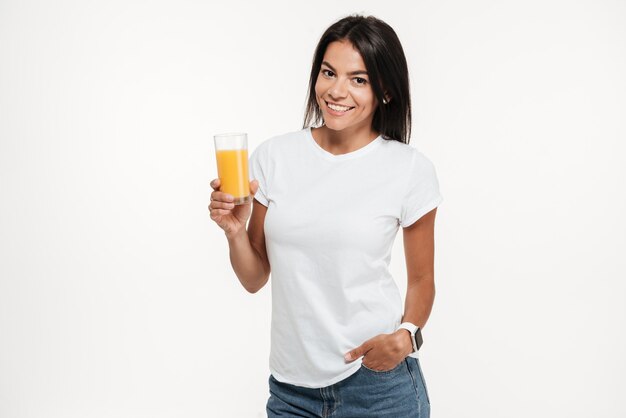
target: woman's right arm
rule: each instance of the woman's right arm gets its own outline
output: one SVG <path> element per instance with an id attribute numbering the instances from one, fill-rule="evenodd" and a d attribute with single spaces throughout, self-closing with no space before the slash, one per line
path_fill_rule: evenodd
<path id="1" fill-rule="evenodd" d="M 267 283 L 270 273 L 270 267 L 265 246 L 264 223 L 267 208 L 253 198 L 253 202 L 240 205 L 232 205 L 232 196 L 219 191 L 219 179 L 215 179 L 210 183 L 214 190 L 211 195 L 211 202 L 209 206 L 211 217 L 225 232 L 230 250 L 230 260 L 234 271 L 244 288 L 251 293 L 255 293 Z M 258 181 L 254 180 L 250 185 L 250 192 L 253 197 L 258 189 Z M 250 220 L 247 231 L 246 224 L 249 216 Z"/>

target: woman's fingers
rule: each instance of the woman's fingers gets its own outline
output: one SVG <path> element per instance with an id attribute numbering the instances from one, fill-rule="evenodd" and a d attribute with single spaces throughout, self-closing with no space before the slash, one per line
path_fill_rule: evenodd
<path id="1" fill-rule="evenodd" d="M 210 185 L 215 191 L 211 193 L 211 200 L 231 201 L 231 203 L 234 199 L 233 196 L 227 193 L 219 192 L 220 187 L 221 183 L 219 178 L 218 178 L 211 180 Z"/>
<path id="2" fill-rule="evenodd" d="M 223 204 L 221 203 L 228 204 L 234 206 L 233 202 L 234 200 L 233 196 L 229 194 L 215 191 L 216 192 L 212 192 L 210 198 L 211 204 L 215 203 L 217 204 L 219 205 L 212 207 L 221 207 L 219 204 Z"/>
<path id="3" fill-rule="evenodd" d="M 209 206 L 209 209 L 227 209 L 229 210 L 234 208 L 235 207 L 234 203 L 218 201 L 219 200 L 212 200 Z"/>
<path id="4" fill-rule="evenodd" d="M 225 209 L 211 209 L 211 215 L 214 216 L 220 216 L 227 215 L 231 213 L 231 210 Z"/>
<path id="5" fill-rule="evenodd" d="M 210 183 L 210 186 L 215 190 L 219 190 L 220 183 L 220 179 L 219 178 L 215 178 L 217 179 L 213 179 Z"/>
<path id="6" fill-rule="evenodd" d="M 258 180 L 255 179 L 249 183 L 250 190 L 250 194 L 255 195 L 258 189 Z"/>
<path id="7" fill-rule="evenodd" d="M 221 184 L 219 178 L 211 180 L 210 185 L 215 191 L 211 195 L 211 201 L 219 201 L 232 202 L 234 199 L 232 195 L 224 193 L 218 192 Z M 254 196 L 258 190 L 259 182 L 255 179 L 249 182 L 250 192 Z"/>

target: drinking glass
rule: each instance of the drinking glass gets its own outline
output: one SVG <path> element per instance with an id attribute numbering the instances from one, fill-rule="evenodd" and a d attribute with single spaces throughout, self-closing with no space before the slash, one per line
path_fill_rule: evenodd
<path id="1" fill-rule="evenodd" d="M 217 162 L 218 174 L 221 183 L 220 190 L 233 196 L 235 205 L 243 204 L 251 201 L 251 197 L 249 188 L 248 163 L 247 133 L 225 133 L 214 135 L 215 149 Z"/>

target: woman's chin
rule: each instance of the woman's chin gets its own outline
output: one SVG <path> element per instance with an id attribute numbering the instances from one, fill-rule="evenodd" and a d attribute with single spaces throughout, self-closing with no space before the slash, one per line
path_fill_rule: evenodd
<path id="1" fill-rule="evenodd" d="M 340 123 L 336 121 L 330 120 L 325 120 L 323 124 L 324 127 L 331 130 L 338 131 L 342 130 L 346 127 L 345 123 Z"/>

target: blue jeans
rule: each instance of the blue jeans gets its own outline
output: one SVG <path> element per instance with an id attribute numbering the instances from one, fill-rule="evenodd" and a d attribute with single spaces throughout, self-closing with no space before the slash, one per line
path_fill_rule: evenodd
<path id="1" fill-rule="evenodd" d="M 296 386 L 278 381 L 270 374 L 269 381 L 270 396 L 265 407 L 269 418 L 279 417 L 334 418 L 385 418 L 430 418 L 430 403 L 424 379 L 418 359 L 411 357 L 407 357 L 393 369 L 388 371 L 375 371 L 362 364 L 358 371 L 345 379 L 332 385 L 317 389 Z"/>

